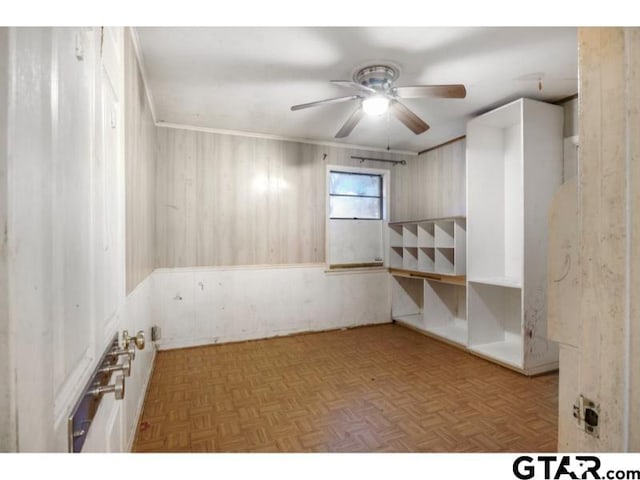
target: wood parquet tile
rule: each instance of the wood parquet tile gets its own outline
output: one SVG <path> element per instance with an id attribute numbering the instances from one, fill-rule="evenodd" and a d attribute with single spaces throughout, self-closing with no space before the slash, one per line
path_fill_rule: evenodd
<path id="1" fill-rule="evenodd" d="M 529 378 L 397 325 L 374 326 L 239 343 L 158 352 L 155 366 L 133 448 L 137 452 L 523 452 L 556 451 L 558 373 Z"/>

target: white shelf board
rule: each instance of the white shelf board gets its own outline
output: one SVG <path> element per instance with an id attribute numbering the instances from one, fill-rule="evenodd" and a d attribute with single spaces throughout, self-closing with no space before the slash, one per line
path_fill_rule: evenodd
<path id="1" fill-rule="evenodd" d="M 423 313 L 415 313 L 417 314 L 399 315 L 393 315 L 392 318 L 394 320 L 400 321 L 416 327 L 422 329 L 423 327 Z"/>
<path id="2" fill-rule="evenodd" d="M 469 349 L 480 354 L 518 368 L 523 368 L 523 343 L 521 338 L 517 335 L 507 334 L 504 341 L 493 342 L 491 343 L 469 346 Z"/>
<path id="3" fill-rule="evenodd" d="M 455 320 L 447 325 L 435 327 L 430 327 L 426 328 L 426 331 L 439 336 L 456 343 L 467 346 L 467 322 L 462 320 Z"/>
<path id="4" fill-rule="evenodd" d="M 511 288 L 522 288 L 522 284 L 520 280 L 515 278 L 509 277 L 484 277 L 480 278 L 468 278 L 469 283 L 477 283 L 498 286 L 506 287 Z"/>

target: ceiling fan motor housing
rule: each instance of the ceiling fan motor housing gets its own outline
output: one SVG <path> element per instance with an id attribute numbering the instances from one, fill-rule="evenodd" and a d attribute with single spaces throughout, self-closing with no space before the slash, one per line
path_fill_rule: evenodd
<path id="1" fill-rule="evenodd" d="M 353 76 L 354 83 L 355 82 L 381 92 L 386 92 L 390 90 L 393 82 L 398 76 L 398 72 L 395 68 L 385 65 L 373 65 L 358 70 Z"/>

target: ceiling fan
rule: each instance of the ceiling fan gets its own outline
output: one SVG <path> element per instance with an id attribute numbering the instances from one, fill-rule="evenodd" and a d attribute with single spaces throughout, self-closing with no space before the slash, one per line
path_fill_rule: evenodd
<path id="1" fill-rule="evenodd" d="M 343 80 L 331 80 L 334 84 L 358 90 L 357 94 L 291 106 L 292 111 L 323 105 L 346 102 L 356 100 L 360 103 L 334 137 L 343 138 L 349 135 L 361 119 L 365 113 L 372 115 L 380 115 L 389 111 L 407 127 L 416 134 L 424 133 L 430 126 L 403 104 L 398 99 L 425 97 L 446 98 L 465 98 L 466 92 L 465 86 L 460 84 L 446 85 L 426 85 L 393 87 L 393 82 L 398 76 L 398 69 L 387 65 L 372 65 L 358 70 L 353 76 L 353 81 Z"/>

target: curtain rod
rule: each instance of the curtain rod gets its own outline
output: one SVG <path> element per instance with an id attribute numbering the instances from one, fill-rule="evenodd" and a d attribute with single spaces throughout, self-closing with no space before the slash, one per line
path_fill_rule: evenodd
<path id="1" fill-rule="evenodd" d="M 352 159 L 360 160 L 361 163 L 365 161 L 373 161 L 380 162 L 391 163 L 395 165 L 397 164 L 406 165 L 406 160 L 397 160 L 379 159 L 367 157 L 357 156 L 351 156 L 351 160 Z"/>

